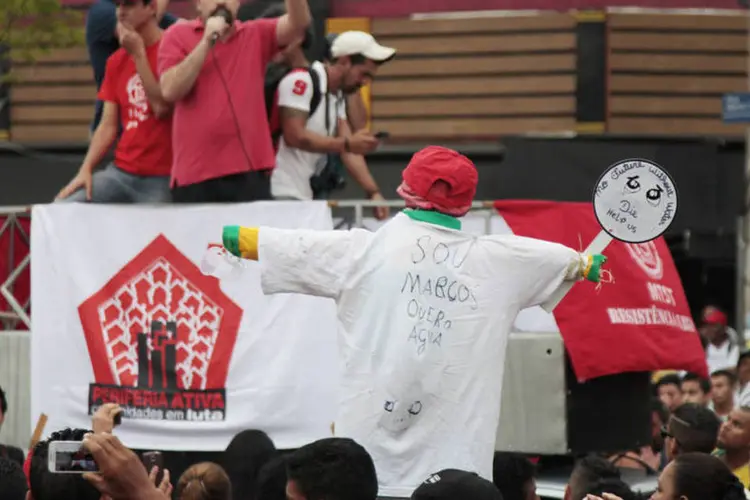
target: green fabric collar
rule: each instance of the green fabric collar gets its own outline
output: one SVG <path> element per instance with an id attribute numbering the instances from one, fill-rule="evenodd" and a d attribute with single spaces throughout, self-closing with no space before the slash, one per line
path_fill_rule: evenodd
<path id="1" fill-rule="evenodd" d="M 404 213 L 413 220 L 424 222 L 456 230 L 461 230 L 462 225 L 460 220 L 454 217 L 434 211 L 408 208 L 403 210 Z"/>

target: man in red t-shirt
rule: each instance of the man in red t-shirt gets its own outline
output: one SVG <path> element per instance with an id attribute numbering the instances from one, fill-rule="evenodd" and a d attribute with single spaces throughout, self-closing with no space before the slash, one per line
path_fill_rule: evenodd
<path id="1" fill-rule="evenodd" d="M 58 193 L 58 199 L 69 201 L 88 201 L 102 203 L 158 203 L 170 201 L 169 178 L 172 161 L 171 132 L 172 124 L 170 105 L 163 98 L 156 74 L 158 52 L 162 34 L 157 22 L 156 0 L 122 0 L 118 6 L 118 36 L 121 47 L 107 61 L 105 76 L 98 97 L 104 104 L 101 120 L 94 133 L 86 156 L 77 175 Z M 115 151 L 115 161 L 99 172 L 93 173 L 94 168 L 101 160 L 117 137 L 120 123 L 122 133 Z"/>
<path id="2" fill-rule="evenodd" d="M 174 202 L 233 202 L 271 199 L 270 176 L 275 160 L 266 112 L 264 85 L 266 66 L 279 49 L 303 37 L 310 20 L 308 0 L 286 0 L 286 15 L 279 18 L 242 22 L 235 20 L 240 0 L 198 0 L 199 18 L 194 21 L 177 23 L 166 32 L 159 51 L 159 70 L 162 93 L 168 102 L 174 103 L 172 193 Z"/>

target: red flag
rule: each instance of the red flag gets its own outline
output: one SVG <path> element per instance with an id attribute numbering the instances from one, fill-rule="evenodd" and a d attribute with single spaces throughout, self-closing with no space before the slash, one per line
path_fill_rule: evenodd
<path id="1" fill-rule="evenodd" d="M 598 288 L 589 283 L 577 283 L 554 311 L 555 320 L 562 335 L 577 376 L 581 380 L 630 371 L 653 371 L 663 369 L 682 369 L 708 377 L 704 352 L 694 324 L 679 276 L 666 243 L 661 237 L 645 244 L 628 244 L 614 239 L 603 253 L 609 258 L 604 268 L 610 271 L 615 281 Z M 590 203 L 570 203 L 539 201 L 497 201 L 495 207 L 515 234 L 560 243 L 582 252 L 601 230 Z"/>

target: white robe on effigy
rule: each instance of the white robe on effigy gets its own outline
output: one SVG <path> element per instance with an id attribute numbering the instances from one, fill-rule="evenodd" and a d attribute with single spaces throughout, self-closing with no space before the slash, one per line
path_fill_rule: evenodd
<path id="1" fill-rule="evenodd" d="M 491 481 L 494 446 L 499 415 L 505 354 L 512 323 L 520 310 L 543 303 L 567 279 L 578 279 L 581 254 L 563 245 L 510 235 L 474 236 L 439 224 L 453 218 L 434 214 L 436 223 L 421 222 L 401 213 L 374 233 L 365 230 L 335 231 L 259 229 L 259 259 L 264 293 L 303 293 L 335 299 L 338 308 L 341 367 L 340 403 L 335 426 L 337 436 L 353 438 L 367 449 L 375 461 L 382 496 L 407 497 L 430 474 L 446 468 L 474 471 Z"/>

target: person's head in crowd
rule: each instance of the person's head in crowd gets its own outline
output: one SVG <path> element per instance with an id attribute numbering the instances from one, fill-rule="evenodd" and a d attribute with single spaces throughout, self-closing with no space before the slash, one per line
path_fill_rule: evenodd
<path id="1" fill-rule="evenodd" d="M 535 471 L 534 465 L 524 456 L 520 454 L 496 452 L 494 456 L 493 465 L 493 482 L 500 491 L 504 500 L 535 500 L 539 498 L 536 494 Z"/>
<path id="2" fill-rule="evenodd" d="M 493 483 L 478 476 L 477 474 L 461 470 L 451 469 L 445 469 L 430 476 L 412 493 L 411 500 L 508 500 Z"/>
<path id="3" fill-rule="evenodd" d="M 157 14 L 157 4 L 156 0 L 114 0 L 117 7 L 117 20 L 128 28 L 138 32 L 142 30 L 147 25 L 151 24 L 155 27 L 158 27 Z"/>
<path id="4" fill-rule="evenodd" d="M 712 411 L 705 407 L 694 403 L 685 403 L 674 410 L 665 429 L 665 442 L 668 459 L 672 459 L 682 453 L 695 452 L 710 453 L 715 449 L 721 423 L 719 419 Z"/>
<path id="5" fill-rule="evenodd" d="M 306 445 L 287 456 L 287 482 L 286 491 L 288 500 L 375 500 L 378 492 L 378 483 L 374 463 L 368 452 L 359 444 L 349 438 L 325 438 Z"/>
<path id="6" fill-rule="evenodd" d="M 276 454 L 275 446 L 266 433 L 258 430 L 245 430 L 234 436 L 223 454 L 221 463 L 231 481 L 233 498 L 248 500 L 253 500 L 256 481 L 261 468 Z"/>
<path id="7" fill-rule="evenodd" d="M 32 500 L 100 500 L 100 492 L 79 474 L 61 474 L 51 473 L 48 469 L 48 461 L 49 443 L 57 441 L 82 441 L 85 435 L 92 431 L 83 429 L 72 429 L 68 428 L 52 433 L 48 439 L 38 443 L 34 448 L 31 460 L 29 478 Z"/>
<path id="8" fill-rule="evenodd" d="M 209 462 L 204 462 L 193 465 L 186 470 L 180 477 L 175 488 L 175 495 L 178 500 L 232 500 L 232 486 L 229 478 L 224 470 L 219 465 Z"/>
<path id="9" fill-rule="evenodd" d="M 737 381 L 740 387 L 744 387 L 746 384 L 750 383 L 750 350 L 746 350 L 740 353 L 736 369 Z"/>
<path id="10" fill-rule="evenodd" d="M 356 93 L 361 87 L 370 83 L 375 77 L 379 66 L 393 58 L 397 52 L 394 48 L 381 46 L 372 35 L 361 31 L 347 31 L 340 34 L 334 39 L 330 49 L 330 59 L 328 66 L 329 91 L 341 90 L 347 94 Z"/>
<path id="11" fill-rule="evenodd" d="M 667 374 L 657 381 L 656 388 L 657 396 L 667 408 L 669 411 L 673 411 L 677 407 L 682 404 L 683 398 L 681 388 L 681 380 L 679 376 L 675 374 Z"/>
<path id="12" fill-rule="evenodd" d="M 197 0 L 197 8 L 199 15 L 204 21 L 215 14 L 220 9 L 225 9 L 229 11 L 234 19 L 237 19 L 238 12 L 241 3 L 240 0 Z"/>
<path id="13" fill-rule="evenodd" d="M 283 455 L 277 455 L 265 464 L 261 469 L 258 475 L 255 491 L 255 500 L 287 500 L 286 490 L 287 480 L 287 470 L 286 457 Z"/>
<path id="14" fill-rule="evenodd" d="M 601 498 L 606 498 L 605 494 L 615 495 L 622 500 L 639 500 L 639 497 L 623 480 L 615 478 L 607 478 L 596 482 L 586 491 L 586 495 L 592 495 Z M 581 498 L 584 499 L 588 497 L 586 496 Z"/>
<path id="15" fill-rule="evenodd" d="M 737 478 L 720 459 L 709 454 L 697 453 L 686 453 L 680 455 L 664 469 L 659 478 L 657 491 L 652 495 L 652 500 L 742 500 L 746 498 L 742 485 Z"/>
<path id="16" fill-rule="evenodd" d="M 4 500 L 26 500 L 27 496 L 27 482 L 22 467 L 15 461 L 8 458 L 0 457 L 0 497 Z"/>
<path id="17" fill-rule="evenodd" d="M 734 396 L 737 378 L 733 372 L 728 370 L 719 370 L 711 373 L 711 398 L 713 403 L 714 409 L 718 414 L 723 409 L 731 409 L 734 404 Z"/>
<path id="18" fill-rule="evenodd" d="M 8 405 L 6 395 L 1 386 L 0 389 L 0 429 L 1 429 L 5 419 L 5 416 L 8 410 Z"/>
<path id="19" fill-rule="evenodd" d="M 22 450 L 13 446 L 11 446 L 0 444 L 0 458 L 6 458 L 14 461 L 20 465 L 24 465 L 25 458 Z"/>
<path id="20" fill-rule="evenodd" d="M 724 343 L 728 337 L 727 330 L 728 321 L 726 313 L 716 306 L 710 305 L 703 309 L 701 320 L 701 333 L 705 336 L 709 343 L 718 346 Z"/>
<path id="21" fill-rule="evenodd" d="M 654 397 L 655 398 L 651 398 L 651 434 L 652 440 L 651 447 L 656 452 L 660 452 L 664 446 L 664 438 L 662 432 L 663 428 L 667 425 L 670 414 L 666 407 L 659 399 Z"/>
<path id="22" fill-rule="evenodd" d="M 750 408 L 746 407 L 740 407 L 733 410 L 729 415 L 727 419 L 721 426 L 718 434 L 717 447 L 723 450 L 729 454 L 733 452 L 745 452 L 750 449 Z"/>
<path id="23" fill-rule="evenodd" d="M 683 395 L 683 401 L 686 403 L 694 403 L 705 406 L 708 406 L 711 396 L 711 381 L 700 376 L 694 373 L 688 373 L 683 376 L 681 384 L 681 388 Z"/>
<path id="24" fill-rule="evenodd" d="M 602 457 L 594 455 L 589 455 L 577 461 L 571 474 L 564 496 L 564 500 L 579 500 L 585 498 L 587 492 L 595 488 L 598 483 L 604 480 L 613 480 L 620 479 L 621 475 L 616 466 L 606 459 Z"/>

